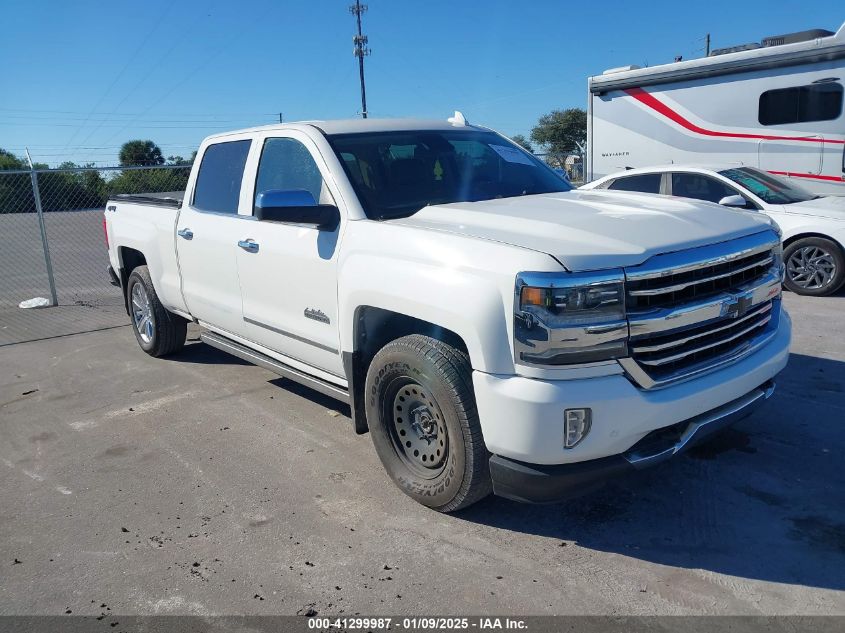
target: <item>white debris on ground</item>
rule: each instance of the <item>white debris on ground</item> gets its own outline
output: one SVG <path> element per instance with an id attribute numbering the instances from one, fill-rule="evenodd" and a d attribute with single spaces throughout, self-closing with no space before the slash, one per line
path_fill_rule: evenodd
<path id="1" fill-rule="evenodd" d="M 19 308 L 25 309 L 49 307 L 51 302 L 47 299 L 42 297 L 36 297 L 34 298 L 22 301 L 19 304 Z"/>

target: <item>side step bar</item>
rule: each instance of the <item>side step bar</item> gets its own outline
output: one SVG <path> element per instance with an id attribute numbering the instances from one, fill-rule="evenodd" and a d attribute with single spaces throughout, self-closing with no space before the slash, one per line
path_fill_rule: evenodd
<path id="1" fill-rule="evenodd" d="M 203 331 L 200 335 L 200 339 L 207 344 L 220 350 L 235 356 L 250 363 L 260 366 L 286 378 L 310 388 L 323 394 L 348 404 L 352 403 L 348 390 L 316 377 L 312 376 L 234 341 L 213 332 Z"/>

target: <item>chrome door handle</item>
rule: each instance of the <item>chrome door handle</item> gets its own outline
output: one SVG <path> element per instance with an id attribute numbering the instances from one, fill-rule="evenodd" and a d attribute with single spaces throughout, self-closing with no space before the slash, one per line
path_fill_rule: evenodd
<path id="1" fill-rule="evenodd" d="M 177 235 L 185 239 L 190 240 L 192 239 L 194 234 L 193 233 L 189 228 L 184 228 L 178 231 L 177 230 Z"/>
<path id="2" fill-rule="evenodd" d="M 259 251 L 259 244 L 250 239 L 248 240 L 242 240 L 238 242 L 238 246 L 243 249 L 249 252 L 253 252 L 254 253 Z"/>

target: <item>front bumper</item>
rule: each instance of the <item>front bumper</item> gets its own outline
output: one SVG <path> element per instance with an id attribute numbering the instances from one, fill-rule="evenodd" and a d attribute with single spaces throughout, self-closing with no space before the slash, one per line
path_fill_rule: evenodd
<path id="1" fill-rule="evenodd" d="M 490 458 L 490 470 L 495 494 L 513 500 L 536 503 L 550 503 L 590 492 L 604 484 L 607 480 L 634 470 L 661 463 L 699 443 L 707 437 L 750 415 L 774 393 L 774 383 L 769 381 L 745 395 L 713 410 L 674 425 L 652 431 L 624 453 L 603 458 L 570 464 L 548 465 L 529 464 L 495 455 Z"/>
<path id="2" fill-rule="evenodd" d="M 473 383 L 484 441 L 489 452 L 513 461 L 542 465 L 559 465 L 590 461 L 623 454 L 655 430 L 670 427 L 708 413 L 745 396 L 774 378 L 786 366 L 792 330 L 788 314 L 783 311 L 774 337 L 758 350 L 734 363 L 697 378 L 655 390 L 640 389 L 622 373 L 563 380 L 540 379 L 523 376 L 489 374 L 477 371 L 473 372 Z M 572 449 L 563 448 L 565 408 L 583 408 L 592 409 L 592 424 L 589 433 Z"/>

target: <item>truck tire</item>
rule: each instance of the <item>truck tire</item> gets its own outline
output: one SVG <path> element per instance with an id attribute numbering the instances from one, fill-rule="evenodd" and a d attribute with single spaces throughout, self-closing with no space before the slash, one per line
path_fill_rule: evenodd
<path id="1" fill-rule="evenodd" d="M 143 265 L 134 268 L 127 281 L 127 302 L 132 323 L 132 328 L 139 345 L 146 353 L 154 357 L 160 357 L 172 354 L 181 350 L 185 344 L 187 332 L 187 321 L 182 317 L 167 311 L 159 300 L 152 283 L 147 266 Z"/>
<path id="2" fill-rule="evenodd" d="M 833 241 L 819 237 L 807 237 L 795 241 L 789 244 L 784 251 L 784 261 L 786 269 L 784 284 L 788 289 L 796 294 L 814 296 L 827 296 L 837 291 L 845 281 L 845 256 L 841 247 Z"/>
<path id="3" fill-rule="evenodd" d="M 365 387 L 365 406 L 373 443 L 378 455 L 390 477 L 401 490 L 420 503 L 441 512 L 450 512 L 464 508 L 487 496 L 492 490 L 487 451 L 484 443 L 474 397 L 469 360 L 465 354 L 445 343 L 424 335 L 410 335 L 391 341 L 376 354 L 368 369 Z"/>

